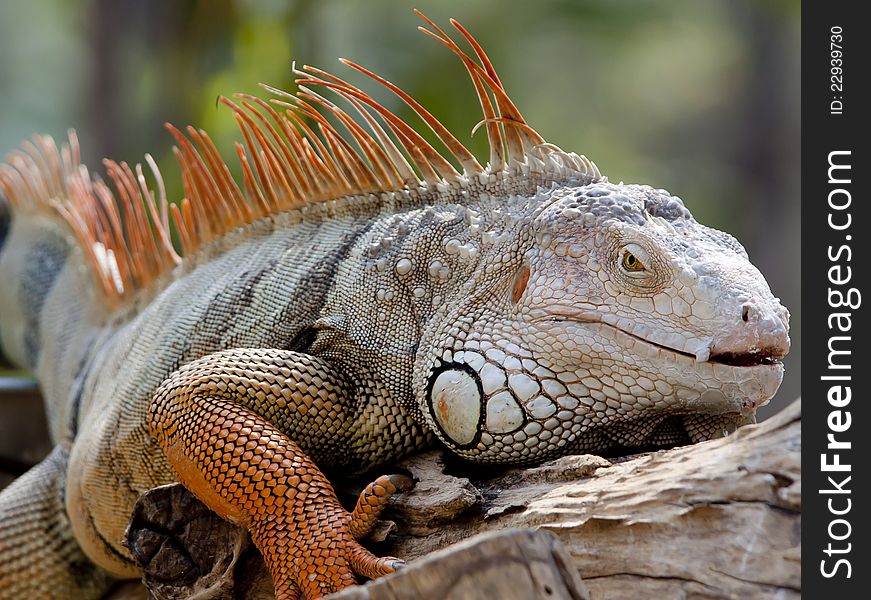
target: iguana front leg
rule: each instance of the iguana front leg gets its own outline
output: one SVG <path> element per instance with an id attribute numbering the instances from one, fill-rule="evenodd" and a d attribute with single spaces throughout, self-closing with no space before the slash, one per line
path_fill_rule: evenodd
<path id="1" fill-rule="evenodd" d="M 236 349 L 210 355 L 184 366 L 162 384 L 151 403 L 149 425 L 182 483 L 217 514 L 248 529 L 272 575 L 278 599 L 318 597 L 356 583 L 354 573 L 373 578 L 391 572 L 403 562 L 393 558 L 377 558 L 354 540 L 366 534 L 385 501 L 396 489 L 392 480 L 384 476 L 366 488 L 353 514 L 343 510 L 330 483 L 314 463 L 283 431 L 304 437 L 306 446 L 341 452 L 341 439 L 348 422 L 347 413 L 353 408 L 348 392 L 349 384 L 329 363 L 313 356 L 285 350 Z"/>

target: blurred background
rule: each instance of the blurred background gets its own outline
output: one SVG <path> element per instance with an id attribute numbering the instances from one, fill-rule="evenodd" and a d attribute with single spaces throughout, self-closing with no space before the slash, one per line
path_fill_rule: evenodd
<path id="1" fill-rule="evenodd" d="M 216 96 L 239 91 L 257 93 L 260 81 L 292 90 L 291 60 L 322 66 L 359 83 L 403 117 L 412 118 L 396 99 L 335 62 L 338 56 L 350 57 L 405 88 L 465 142 L 480 117 L 474 92 L 458 59 L 418 31 L 413 6 L 446 27 L 448 17 L 458 18 L 483 43 L 510 94 L 529 122 L 550 142 L 590 157 L 611 180 L 651 184 L 680 196 L 699 221 L 735 234 L 792 314 L 792 346 L 779 396 L 758 414 L 765 419 L 798 396 L 801 348 L 800 261 L 800 0 L 542 0 L 535 2 L 496 0 L 343 1 L 321 0 L 16 0 L 0 2 L 0 155 L 37 131 L 62 138 L 70 126 L 78 130 L 86 162 L 95 170 L 103 156 L 137 163 L 146 151 L 157 157 L 173 197 L 180 197 L 180 184 L 163 122 L 200 125 L 211 133 L 227 157 L 237 134 L 228 108 L 216 107 Z M 486 160 L 486 136 L 481 131 L 468 145 Z"/>

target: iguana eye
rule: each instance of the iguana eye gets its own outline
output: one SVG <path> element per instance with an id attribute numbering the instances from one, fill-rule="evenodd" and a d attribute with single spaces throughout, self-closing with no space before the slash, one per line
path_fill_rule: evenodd
<path id="1" fill-rule="evenodd" d="M 623 268 L 629 271 L 641 271 L 646 270 L 644 266 L 641 262 L 632 252 L 626 251 L 623 256 L 622 263 Z"/>

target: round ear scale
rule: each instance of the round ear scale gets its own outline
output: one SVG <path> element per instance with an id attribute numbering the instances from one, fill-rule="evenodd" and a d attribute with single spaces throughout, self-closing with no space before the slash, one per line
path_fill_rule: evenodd
<path id="1" fill-rule="evenodd" d="M 517 304 L 525 291 L 530 275 L 530 269 L 528 265 L 524 264 L 517 273 L 514 278 L 512 289 L 512 303 Z"/>
<path id="2" fill-rule="evenodd" d="M 449 444 L 461 448 L 472 447 L 478 442 L 484 418 L 483 390 L 479 375 L 468 365 L 461 363 L 447 363 L 433 369 L 429 380 L 426 398 L 430 415 L 437 428 L 441 438 Z"/>

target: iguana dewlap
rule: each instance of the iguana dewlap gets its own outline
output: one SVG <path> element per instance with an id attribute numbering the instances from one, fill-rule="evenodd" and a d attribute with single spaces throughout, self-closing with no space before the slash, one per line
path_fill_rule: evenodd
<path id="1" fill-rule="evenodd" d="M 395 569 L 402 561 L 375 557 L 359 545 L 395 486 L 386 476 L 369 485 L 352 513 L 345 512 L 319 467 L 367 471 L 438 441 L 459 456 L 475 462 L 528 464 L 563 454 L 692 442 L 721 435 L 748 421 L 778 389 L 789 344 L 788 314 L 735 238 L 697 223 L 679 198 L 647 186 L 609 183 L 589 160 L 546 143 L 517 112 L 482 49 L 460 25 L 453 24 L 472 48 L 471 56 L 429 20 L 430 35 L 461 57 L 480 99 L 491 154 L 485 167 L 433 117 L 397 87 L 349 62 L 396 93 L 420 115 L 448 151 L 438 152 L 413 129 L 358 88 L 316 68 L 302 67 L 296 95 L 275 90 L 272 103 L 245 96 L 229 102 L 243 133 L 241 178 L 233 178 L 204 131 L 175 131 L 185 190 L 185 200 L 170 207 L 150 156 L 145 169 L 107 161 L 107 177 L 92 177 L 80 163 L 74 135 L 59 151 L 47 137 L 38 137 L 0 166 L 0 187 L 9 205 L 0 204 L 0 339 L 6 355 L 36 375 L 45 398 L 55 451 L 0 494 L 0 598 L 98 598 L 118 579 L 140 575 L 121 541 L 134 503 L 143 491 L 178 480 L 221 516 L 247 527 L 270 568 L 279 598 L 312 598 Z"/>

